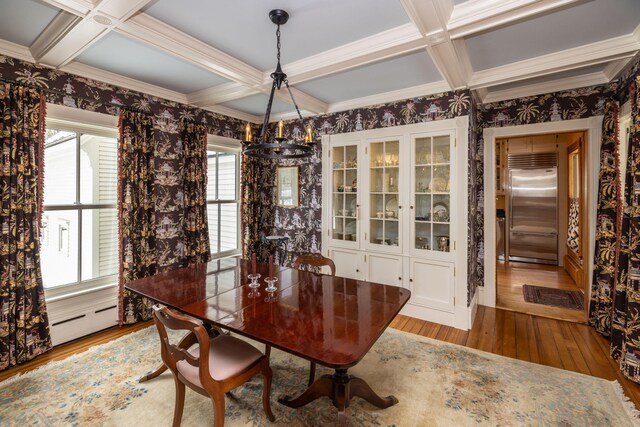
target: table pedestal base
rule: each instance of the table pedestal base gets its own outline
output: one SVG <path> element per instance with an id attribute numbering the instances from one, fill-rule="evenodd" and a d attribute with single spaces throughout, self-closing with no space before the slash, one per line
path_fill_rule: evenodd
<path id="1" fill-rule="evenodd" d="M 383 398 L 374 392 L 371 388 L 363 379 L 352 376 L 348 374 L 346 369 L 337 369 L 333 375 L 324 375 L 313 383 L 308 389 L 295 399 L 291 399 L 285 396 L 278 399 L 279 403 L 292 408 L 297 408 L 305 405 L 323 396 L 329 397 L 338 411 L 338 425 L 346 425 L 346 411 L 352 398 L 357 396 L 379 408 L 387 408 L 398 403 L 398 399 L 391 395 Z"/>

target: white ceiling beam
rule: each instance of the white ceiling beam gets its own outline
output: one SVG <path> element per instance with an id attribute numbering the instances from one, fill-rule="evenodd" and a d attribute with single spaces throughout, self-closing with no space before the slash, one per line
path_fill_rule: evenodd
<path id="1" fill-rule="evenodd" d="M 539 83 L 531 84 L 524 84 L 515 88 L 499 90 L 488 90 L 485 88 L 478 89 L 478 92 L 482 91 L 486 96 L 481 97 L 483 103 L 489 103 L 543 94 L 596 85 L 605 84 L 610 81 L 606 75 L 602 72 L 596 72 L 580 76 L 557 79 Z"/>
<path id="2" fill-rule="evenodd" d="M 141 41 L 151 46 L 192 63 L 232 81 L 255 87 L 263 84 L 263 72 L 246 63 L 180 31 L 146 14 L 139 14 L 117 26 L 116 31 L 133 39 Z"/>
<path id="3" fill-rule="evenodd" d="M 80 17 L 85 17 L 94 7 L 95 1 L 87 0 L 43 0 L 44 2 L 49 4 L 55 7 L 63 10 L 69 13 L 76 15 Z"/>
<path id="4" fill-rule="evenodd" d="M 291 84 L 301 83 L 306 81 L 323 77 L 336 73 L 417 50 L 426 47 L 426 42 L 421 35 L 412 24 L 406 24 L 359 40 L 358 40 L 294 62 L 283 64 L 283 70 L 288 74 L 288 79 Z M 271 71 L 265 73 L 264 80 L 266 82 L 271 80 L 269 76 Z"/>
<path id="5" fill-rule="evenodd" d="M 455 6 L 447 26 L 449 36 L 453 39 L 457 39 L 504 25 L 580 1 L 581 0 L 474 0 L 465 2 Z"/>
<path id="6" fill-rule="evenodd" d="M 262 92 L 260 90 L 235 82 L 229 82 L 187 94 L 188 103 L 201 107 L 206 107 L 257 94 Z"/>
<path id="7" fill-rule="evenodd" d="M 48 2 L 58 7 L 62 7 L 66 11 L 58 15 L 35 41 L 33 53 L 37 62 L 56 67 L 61 67 L 67 64 L 120 23 L 126 20 L 149 2 L 151 0 L 103 0 L 87 10 L 87 1 L 58 0 Z M 71 14 L 81 17 L 74 20 Z"/>
<path id="8" fill-rule="evenodd" d="M 421 33 L 427 42 L 427 50 L 436 67 L 452 89 L 465 88 L 472 71 L 468 54 L 463 40 L 454 43 L 448 33 L 447 24 L 454 9 L 452 0 L 401 0 L 403 7 L 416 27 Z"/>
<path id="9" fill-rule="evenodd" d="M 578 47 L 488 69 L 474 72 L 469 82 L 469 87 L 473 89 L 503 84 L 570 70 L 620 59 L 631 57 L 640 49 L 640 42 L 633 32 L 631 35 L 622 36 Z"/>

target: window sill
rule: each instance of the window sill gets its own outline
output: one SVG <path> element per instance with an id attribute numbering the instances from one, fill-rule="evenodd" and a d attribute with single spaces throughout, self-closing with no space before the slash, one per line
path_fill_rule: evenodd
<path id="1" fill-rule="evenodd" d="M 45 302 L 50 303 L 84 295 L 107 289 L 116 288 L 118 283 L 110 283 L 108 284 L 99 285 L 88 288 L 77 290 L 70 290 L 64 293 L 64 289 L 57 289 L 45 290 Z"/>

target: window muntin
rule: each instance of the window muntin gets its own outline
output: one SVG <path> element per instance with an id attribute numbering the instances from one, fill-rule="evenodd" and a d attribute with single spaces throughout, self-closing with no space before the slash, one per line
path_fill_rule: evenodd
<path id="1" fill-rule="evenodd" d="M 116 209 L 117 187 L 117 141 L 114 136 L 100 133 L 77 132 L 70 128 L 48 128 L 45 139 L 44 205 L 41 247 L 41 261 L 44 287 L 49 290 L 62 287 L 83 289 L 114 282 L 117 271 L 117 218 Z"/>
<path id="2" fill-rule="evenodd" d="M 213 147 L 207 151 L 208 165 L 207 208 L 210 244 L 210 249 L 213 258 L 221 257 L 239 253 L 239 159 L 239 153 L 235 150 Z"/>

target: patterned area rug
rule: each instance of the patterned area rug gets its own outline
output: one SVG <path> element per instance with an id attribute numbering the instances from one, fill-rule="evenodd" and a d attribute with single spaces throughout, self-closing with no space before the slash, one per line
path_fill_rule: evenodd
<path id="1" fill-rule="evenodd" d="M 382 396 L 394 394 L 401 403 L 381 411 L 356 397 L 348 410 L 350 425 L 365 426 L 638 426 L 639 414 L 623 394 L 621 386 L 617 383 L 571 372 L 515 360 L 390 329 L 385 333 L 368 354 L 352 371 L 366 380 Z M 155 328 L 151 327 L 59 362 L 53 362 L 34 372 L 0 383 L 0 426 L 167 426 L 171 424 L 174 404 L 174 382 L 169 372 L 147 383 L 139 384 L 136 379 L 159 363 L 159 344 Z M 284 394 L 295 395 L 304 390 L 308 371 L 308 362 L 273 349 L 271 362 L 274 375 L 272 406 L 277 421 L 272 424 L 265 418 L 261 403 L 262 379 L 258 378 L 237 389 L 226 400 L 226 426 L 319 426 L 334 425 L 336 412 L 326 397 L 297 410 L 277 404 L 276 398 Z M 209 400 L 188 389 L 182 426 L 212 425 L 213 413 Z"/>
<path id="2" fill-rule="evenodd" d="M 526 302 L 565 308 L 576 310 L 583 310 L 583 294 L 579 291 L 575 291 L 551 288 L 525 284 L 522 289 L 523 289 L 524 298 Z"/>

